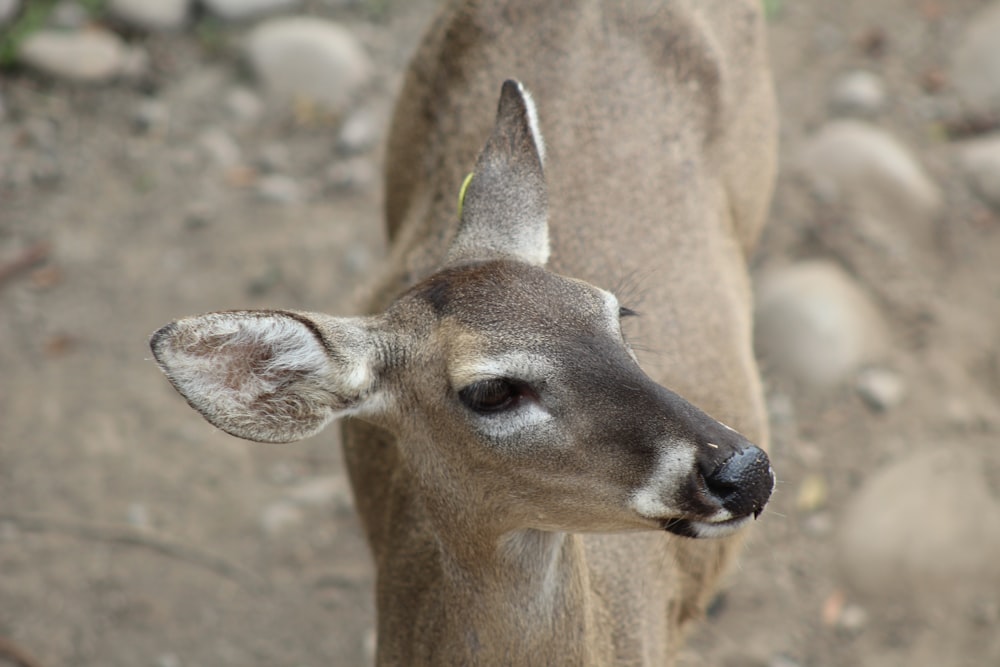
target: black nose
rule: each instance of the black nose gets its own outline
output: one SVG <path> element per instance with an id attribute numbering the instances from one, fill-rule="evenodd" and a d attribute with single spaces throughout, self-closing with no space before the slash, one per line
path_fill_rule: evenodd
<path id="1" fill-rule="evenodd" d="M 736 516 L 759 515 L 768 501 L 774 484 L 774 480 L 768 457 L 764 451 L 753 445 L 750 445 L 738 450 L 720 464 L 710 473 L 705 476 L 705 481 L 710 492 L 721 502 L 722 506 Z"/>

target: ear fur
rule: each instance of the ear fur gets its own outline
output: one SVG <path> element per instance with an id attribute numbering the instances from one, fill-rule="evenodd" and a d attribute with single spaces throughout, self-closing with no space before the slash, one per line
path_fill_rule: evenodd
<path id="1" fill-rule="evenodd" d="M 508 79 L 502 86 L 494 129 L 479 156 L 471 180 L 464 192 L 458 232 L 448 251 L 448 262 L 454 262 L 507 257 L 539 265 L 545 265 L 549 254 L 547 211 L 547 192 L 543 170 L 545 150 L 534 102 L 527 90 L 518 82 Z"/>
<path id="2" fill-rule="evenodd" d="M 361 320 L 285 311 L 238 311 L 207 314 L 170 323 L 153 334 L 150 345 L 157 362 L 177 391 L 212 424 L 235 436 L 260 442 L 288 442 L 314 435 L 335 417 L 359 411 L 371 399 L 376 373 L 375 348 Z"/>

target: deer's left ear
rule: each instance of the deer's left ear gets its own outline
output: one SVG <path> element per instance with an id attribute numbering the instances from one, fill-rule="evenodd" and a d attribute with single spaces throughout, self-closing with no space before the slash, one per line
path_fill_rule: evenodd
<path id="1" fill-rule="evenodd" d="M 448 263 L 464 261 L 499 258 L 509 258 L 544 266 L 549 254 L 547 211 L 547 190 L 543 174 L 544 147 L 534 102 L 525 88 L 518 81 L 508 80 L 502 85 L 495 126 L 478 159 L 470 181 L 463 188 L 458 232 L 449 249 Z"/>

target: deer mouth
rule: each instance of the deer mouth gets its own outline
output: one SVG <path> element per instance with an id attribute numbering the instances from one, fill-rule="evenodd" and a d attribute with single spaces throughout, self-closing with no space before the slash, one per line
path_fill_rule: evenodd
<path id="1" fill-rule="evenodd" d="M 751 514 L 719 521 L 702 521 L 690 519 L 666 519 L 661 522 L 662 528 L 666 531 L 679 536 L 698 539 L 709 538 L 720 538 L 729 536 L 737 532 L 758 516 L 760 511 Z"/>

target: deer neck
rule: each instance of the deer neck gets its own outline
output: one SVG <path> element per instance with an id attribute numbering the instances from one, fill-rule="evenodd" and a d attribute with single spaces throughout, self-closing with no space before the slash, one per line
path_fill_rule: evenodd
<path id="1" fill-rule="evenodd" d="M 484 655 L 509 655 L 513 664 L 553 664 L 572 655 L 579 656 L 578 664 L 590 663 L 587 652 L 595 627 L 595 598 L 589 594 L 590 582 L 580 535 L 530 530 L 520 530 L 500 536 L 490 553 L 480 553 L 474 561 L 467 558 L 471 554 L 449 550 L 443 553 L 445 587 L 452 590 L 441 597 L 465 602 L 451 618 L 457 625 L 455 636 L 468 637 L 471 647 L 485 651 Z M 497 646 L 504 646 L 503 652 L 496 652 Z"/>

